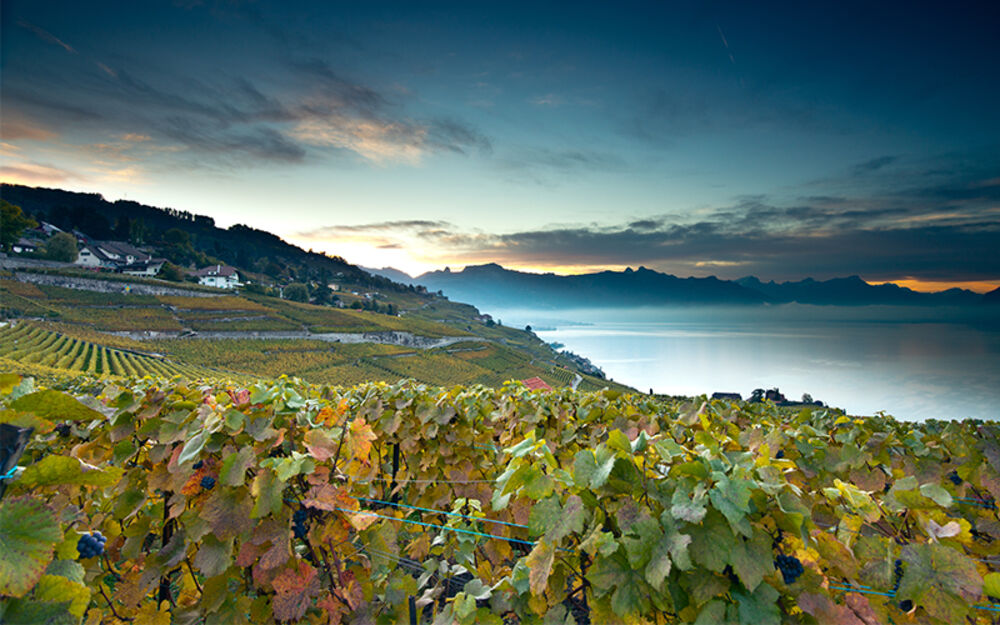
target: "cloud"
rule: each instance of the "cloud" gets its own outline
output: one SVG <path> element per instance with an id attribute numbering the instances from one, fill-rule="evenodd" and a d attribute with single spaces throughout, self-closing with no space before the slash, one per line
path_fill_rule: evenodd
<path id="1" fill-rule="evenodd" d="M 17 25 L 28 30 L 44 41 L 61 47 L 68 52 L 74 55 L 78 53 L 73 47 L 53 35 L 47 31 L 35 25 L 20 19 Z"/>
<path id="2" fill-rule="evenodd" d="M 852 172 L 855 176 L 859 176 L 871 173 L 879 170 L 897 161 L 899 157 L 893 156 L 882 156 L 857 164 L 852 168 Z"/>
<path id="3" fill-rule="evenodd" d="M 440 229 L 454 227 L 449 222 L 432 220 L 390 220 L 365 224 L 328 226 L 306 231 L 298 232 L 297 236 L 309 239 L 333 239 L 345 233 L 376 233 L 422 231 L 430 229 Z"/>
<path id="4" fill-rule="evenodd" d="M 598 172 L 618 170 L 624 166 L 624 161 L 614 154 L 584 149 L 554 149 L 539 147 L 522 147 L 512 149 L 494 159 L 494 165 L 515 180 L 525 180 L 548 186 L 555 184 L 558 179 L 590 172 Z"/>
<path id="5" fill-rule="evenodd" d="M 417 97 L 395 87 L 386 93 L 340 74 L 327 61 L 314 57 L 296 58 L 290 49 L 278 60 L 281 78 L 265 84 L 240 76 L 219 75 L 222 70 L 187 66 L 143 66 L 132 60 L 112 64 L 94 60 L 81 64 L 53 64 L 36 73 L 19 66 L 5 73 L 3 97 L 5 138 L 46 140 L 72 133 L 119 136 L 126 134 L 147 136 L 151 143 L 183 149 L 173 151 L 172 164 L 184 167 L 240 167 L 255 163 L 297 164 L 311 158 L 354 156 L 376 166 L 397 163 L 416 165 L 429 153 L 488 154 L 492 149 L 491 140 L 461 120 L 448 116 L 420 118 L 407 114 L 405 107 Z M 30 110 L 32 122 L 23 121 Z"/>
<path id="6" fill-rule="evenodd" d="M 752 274 L 775 279 L 822 278 L 858 274 L 873 280 L 893 280 L 904 276 L 926 280 L 1000 280 L 1000 257 L 993 252 L 1000 238 L 1000 208 L 991 200 L 993 187 L 978 180 L 923 191 L 924 197 L 901 194 L 857 199 L 820 196 L 817 202 L 778 203 L 765 196 L 749 196 L 697 216 L 668 215 L 601 225 L 574 225 L 497 234 L 467 231 L 449 225 L 422 231 L 409 241 L 411 251 L 423 262 L 439 264 L 471 264 L 490 262 L 522 267 L 549 268 L 644 265 L 680 275 L 717 275 L 730 279 Z M 979 191 L 979 201 L 970 201 L 957 208 L 941 202 L 928 201 L 927 197 L 954 195 L 952 187 Z"/>
<path id="7" fill-rule="evenodd" d="M 78 175 L 70 171 L 46 164 L 34 162 L 15 162 L 0 166 L 0 180 L 7 183 L 32 185 L 61 183 L 70 180 L 79 179 Z"/>

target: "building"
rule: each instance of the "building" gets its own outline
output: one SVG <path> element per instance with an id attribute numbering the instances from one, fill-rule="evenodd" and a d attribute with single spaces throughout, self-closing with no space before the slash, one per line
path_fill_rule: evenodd
<path id="1" fill-rule="evenodd" d="M 24 253 L 32 253 L 38 250 L 35 242 L 22 237 L 12 245 L 12 251 L 19 254 Z"/>
<path id="2" fill-rule="evenodd" d="M 552 390 L 552 387 L 550 386 L 540 378 L 536 376 L 521 381 L 528 388 L 532 390 Z"/>
<path id="3" fill-rule="evenodd" d="M 743 399 L 739 393 L 727 392 L 714 392 L 711 397 L 711 399 L 718 399 L 740 401 Z"/>
<path id="4" fill-rule="evenodd" d="M 151 258 L 151 259 L 140 261 L 121 267 L 121 272 L 125 274 L 140 276 L 155 276 L 159 274 L 160 270 L 166 261 L 166 259 L 160 258 Z"/>
<path id="5" fill-rule="evenodd" d="M 192 274 L 198 278 L 198 282 L 203 285 L 226 289 L 233 289 L 243 285 L 239 280 L 239 275 L 236 269 L 230 266 L 222 265 L 213 265 L 198 270 Z"/>
<path id="6" fill-rule="evenodd" d="M 154 258 L 148 253 L 126 242 L 114 241 L 95 241 L 87 243 L 82 243 L 75 264 L 90 268 L 105 269 L 134 275 L 149 276 L 155 276 L 166 261 L 162 258 Z"/>

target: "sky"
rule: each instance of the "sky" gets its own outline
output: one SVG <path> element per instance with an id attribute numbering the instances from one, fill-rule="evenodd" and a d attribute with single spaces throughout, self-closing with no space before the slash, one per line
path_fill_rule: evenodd
<path id="1" fill-rule="evenodd" d="M 682 276 L 757 277 L 780 280 L 858 275 L 871 282 L 891 281 L 924 290 L 960 285 L 984 291 L 1000 284 L 1000 90 L 1000 16 L 993 3 L 713 2 L 393 2 L 212 1 L 74 2 L 3 0 L 0 27 L 0 181 L 91 192 L 210 215 L 223 227 L 240 222 L 274 232 L 294 243 L 366 266 L 392 266 L 410 273 L 489 262 L 526 270 L 565 273 L 644 266 Z"/>

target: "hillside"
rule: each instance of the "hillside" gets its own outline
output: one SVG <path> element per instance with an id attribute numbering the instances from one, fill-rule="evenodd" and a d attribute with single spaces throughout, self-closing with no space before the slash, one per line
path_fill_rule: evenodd
<path id="1" fill-rule="evenodd" d="M 258 274 L 261 281 L 274 283 L 331 279 L 360 288 L 375 288 L 390 291 L 407 291 L 411 289 L 379 276 L 374 276 L 339 257 L 306 251 L 283 240 L 274 234 L 239 224 L 226 229 L 217 227 L 212 218 L 175 209 L 153 207 L 126 200 L 108 202 L 100 194 L 71 192 L 62 190 L 2 184 L 0 191 L 4 200 L 18 206 L 37 220 L 45 220 L 66 231 L 79 230 L 95 240 L 123 240 L 155 247 L 157 252 L 177 264 L 198 266 L 220 262 L 232 265 L 249 274 Z M 188 235 L 190 246 L 166 234 L 172 230 L 179 230 Z"/>
<path id="2" fill-rule="evenodd" d="M 775 303 L 784 303 L 795 302 L 802 304 L 848 306 L 867 305 L 968 305 L 977 303 L 980 296 L 973 292 L 957 288 L 934 293 L 919 292 L 889 283 L 878 285 L 869 284 L 857 276 L 819 281 L 809 278 L 800 281 L 777 283 L 775 281 L 763 282 L 752 275 L 735 281 L 740 285 L 764 294 Z"/>
<path id="3" fill-rule="evenodd" d="M 532 333 L 485 322 L 474 307 L 439 299 L 393 297 L 401 311 L 399 316 L 293 302 L 257 294 L 235 295 L 204 288 L 184 296 L 123 293 L 123 277 L 90 274 L 79 283 L 89 287 L 100 281 L 116 288 L 112 293 L 31 282 L 53 276 L 23 272 L 0 277 L 0 315 L 13 322 L 0 329 L 0 369 L 38 374 L 60 371 L 118 376 L 148 375 L 169 377 L 176 374 L 207 379 L 220 372 L 243 379 L 288 375 L 319 383 L 346 385 L 369 381 L 396 381 L 406 378 L 433 385 L 480 384 L 498 386 L 511 379 L 541 378 L 552 387 L 567 386 L 578 378 L 581 389 L 627 388 L 583 373 L 572 359 L 556 352 Z M 150 287 L 157 282 L 176 288 L 177 284 L 147 279 L 140 282 Z"/>

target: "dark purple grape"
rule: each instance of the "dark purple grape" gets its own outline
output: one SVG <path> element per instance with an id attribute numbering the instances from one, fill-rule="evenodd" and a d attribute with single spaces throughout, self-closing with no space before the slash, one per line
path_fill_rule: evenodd
<path id="1" fill-rule="evenodd" d="M 900 601 L 898 605 L 899 609 L 905 612 L 910 612 L 913 608 L 913 604 L 912 600 L 906 599 L 907 600 Z"/>
<path id="2" fill-rule="evenodd" d="M 211 476 L 203 476 L 200 481 L 200 485 L 203 489 L 208 490 L 212 489 L 216 483 L 216 479 Z"/>

